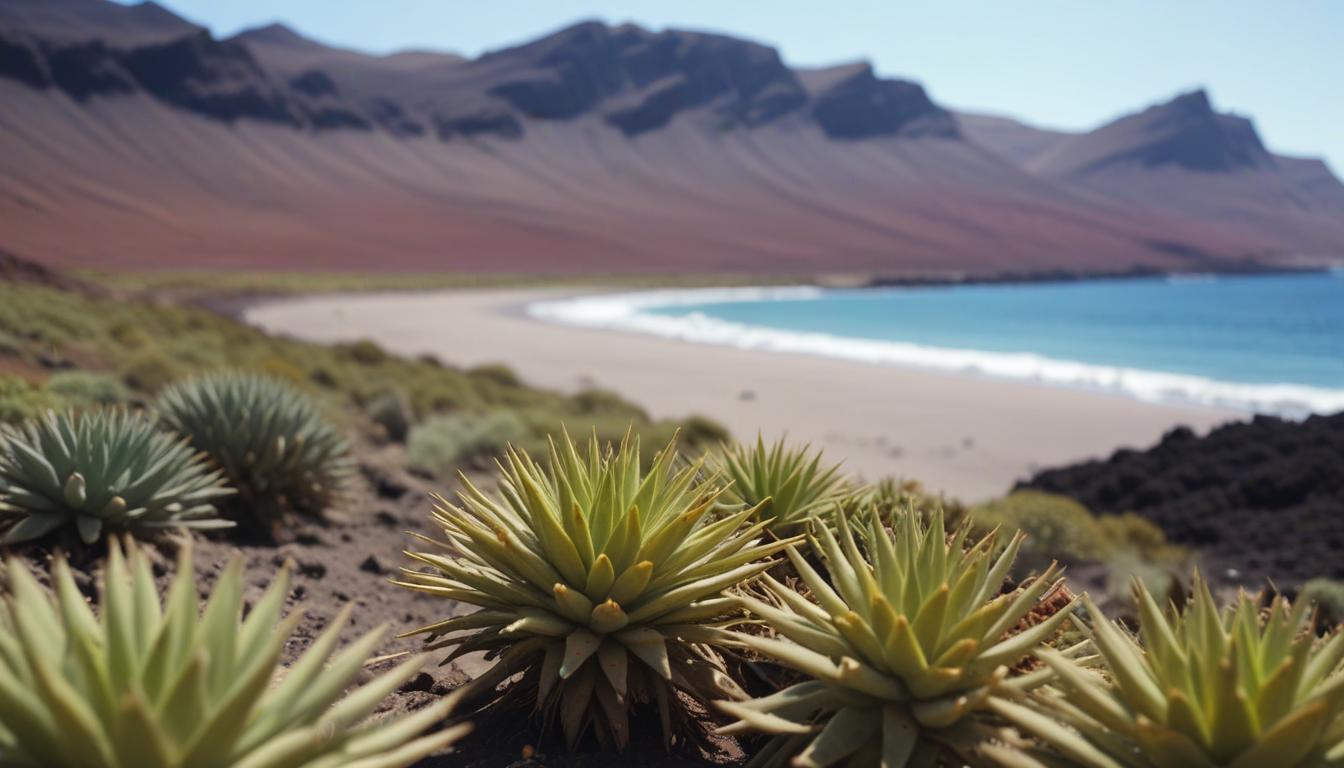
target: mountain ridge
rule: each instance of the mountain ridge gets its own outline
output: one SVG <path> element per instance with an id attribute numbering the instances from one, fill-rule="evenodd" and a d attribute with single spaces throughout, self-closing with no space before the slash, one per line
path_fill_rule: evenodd
<path id="1" fill-rule="evenodd" d="M 51 0 L 46 12 L 23 16 L 34 0 L 17 0 L 0 13 L 0 95 L 17 106 L 0 133 L 0 220 L 14 250 L 72 263 L 195 262 L 354 268 L 373 251 L 400 250 L 382 260 L 399 268 L 638 271 L 850 271 L 926 275 L 1132 270 L 1210 271 L 1344 258 L 1344 230 L 1331 202 L 1338 182 L 1324 165 L 1277 159 L 1265 150 L 1252 124 L 1214 113 L 1205 93 L 1184 122 L 1144 119 L 1167 133 L 1126 124 L 1095 137 L 1050 136 L 1051 152 L 1020 150 L 1012 157 L 978 124 L 939 105 L 918 82 L 880 77 L 866 61 L 816 69 L 792 69 L 771 46 L 719 34 L 586 22 L 474 58 L 418 50 L 376 55 L 325 45 L 280 24 L 220 39 L 187 21 L 100 0 Z M 1149 205 L 1133 178 L 1171 177 L 1217 177 L 1209 206 Z M 69 35 L 42 36 L 60 14 L 72 20 Z M 1219 140 L 1181 143 L 1191 129 Z M 1033 136 L 1001 121 L 995 129 L 1028 139 Z M 1218 206 L 1229 199 L 1239 215 L 1230 218 Z M 105 236 L 79 235 L 97 225 Z"/>

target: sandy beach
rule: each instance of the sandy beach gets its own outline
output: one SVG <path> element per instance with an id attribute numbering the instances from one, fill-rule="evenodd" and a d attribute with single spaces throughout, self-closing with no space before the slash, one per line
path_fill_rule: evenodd
<path id="1" fill-rule="evenodd" d="M 1215 409 L 1159 405 L 1088 391 L 783 353 L 751 351 L 665 339 L 631 333 L 553 325 L 524 316 L 523 305 L 582 292 L 571 289 L 512 289 L 508 290 L 311 296 L 268 301 L 247 308 L 244 319 L 269 331 L 322 343 L 368 339 L 402 355 L 432 354 L 446 363 L 468 366 L 497 362 L 509 365 L 531 384 L 569 391 L 598 386 L 619 392 L 661 418 L 699 413 L 721 421 L 739 438 L 783 433 L 822 446 L 852 472 L 871 479 L 888 475 L 918 479 L 929 487 L 971 502 L 999 494 L 1038 469 L 1106 455 L 1120 447 L 1147 447 L 1171 427 L 1183 424 L 1202 432 L 1239 414 Z"/>

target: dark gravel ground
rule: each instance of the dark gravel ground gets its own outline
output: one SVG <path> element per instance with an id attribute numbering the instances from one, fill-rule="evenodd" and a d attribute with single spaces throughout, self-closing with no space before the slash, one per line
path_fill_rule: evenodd
<path id="1" fill-rule="evenodd" d="M 1212 577 L 1258 587 L 1268 578 L 1283 589 L 1293 589 L 1307 579 L 1317 577 L 1344 578 L 1344 412 L 1331 416 L 1313 416 L 1300 423 L 1263 416 L 1217 428 L 1203 438 L 1182 427 L 1170 431 L 1157 445 L 1146 451 L 1120 450 L 1107 459 L 1041 472 L 1020 486 L 1072 496 L 1098 514 L 1132 511 L 1159 524 L 1170 540 L 1197 550 Z"/>

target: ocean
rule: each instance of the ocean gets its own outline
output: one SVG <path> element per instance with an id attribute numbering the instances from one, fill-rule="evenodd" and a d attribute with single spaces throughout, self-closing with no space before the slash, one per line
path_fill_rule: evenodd
<path id="1" fill-rule="evenodd" d="M 755 349 L 808 354 L 1100 390 L 1151 401 L 1204 405 L 1294 417 L 1344 410 L 1344 271 L 1277 275 L 1163 277 L 1050 283 L 838 290 L 809 287 L 704 289 L 612 294 L 537 303 L 527 309 L 532 316 L 555 322 L 649 333 L 665 337 Z"/>

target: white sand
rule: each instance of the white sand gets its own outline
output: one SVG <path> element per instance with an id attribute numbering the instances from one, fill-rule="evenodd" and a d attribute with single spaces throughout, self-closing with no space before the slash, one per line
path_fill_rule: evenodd
<path id="1" fill-rule="evenodd" d="M 269 302 L 248 309 L 245 319 L 268 330 L 322 343 L 367 339 L 407 356 L 430 353 L 446 363 L 467 366 L 502 361 L 532 384 L 571 392 L 591 385 L 616 390 L 660 418 L 700 413 L 721 421 L 740 438 L 783 433 L 819 445 L 853 472 L 869 478 L 891 475 L 920 479 L 926 486 L 972 501 L 1002 493 L 1037 469 L 1107 455 L 1120 446 L 1147 447 L 1174 425 L 1186 424 L 1200 431 L 1238 415 L 1229 411 L 1150 404 L 1094 392 L 813 357 L 696 344 L 622 332 L 555 326 L 524 317 L 520 308 L 528 302 L 571 294 L 575 291 L 519 290 L 315 296 Z"/>

